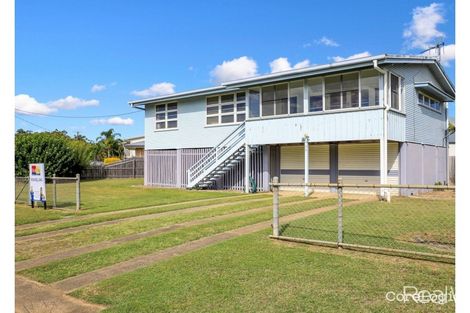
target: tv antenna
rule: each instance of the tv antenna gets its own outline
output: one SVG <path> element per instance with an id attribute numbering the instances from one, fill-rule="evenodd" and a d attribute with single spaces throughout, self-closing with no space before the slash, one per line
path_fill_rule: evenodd
<path id="1" fill-rule="evenodd" d="M 440 63 L 441 59 L 441 53 L 443 49 L 440 48 L 443 48 L 445 44 L 444 42 L 441 42 L 421 52 L 420 54 L 423 54 L 432 50 L 438 51 L 437 52 L 437 59 Z"/>

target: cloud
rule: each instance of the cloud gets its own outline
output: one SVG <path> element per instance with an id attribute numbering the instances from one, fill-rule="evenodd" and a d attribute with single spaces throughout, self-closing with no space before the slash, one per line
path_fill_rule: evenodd
<path id="1" fill-rule="evenodd" d="M 99 105 L 99 101 L 94 99 L 88 100 L 77 98 L 72 96 L 68 96 L 64 98 L 52 101 L 46 103 L 42 103 L 38 101 L 33 97 L 29 95 L 25 94 L 20 94 L 15 96 L 15 106 L 19 113 L 28 114 L 49 114 L 55 112 L 59 109 L 72 110 L 81 107 L 95 106 Z"/>
<path id="2" fill-rule="evenodd" d="M 332 39 L 328 38 L 325 36 L 324 36 L 318 40 L 315 40 L 315 43 L 319 45 L 322 45 L 332 47 L 337 47 L 340 45 L 337 42 Z"/>
<path id="3" fill-rule="evenodd" d="M 335 62 L 346 61 L 344 60 L 349 60 L 366 57 L 371 56 L 371 55 L 368 51 L 364 51 L 364 52 L 359 53 L 346 57 L 336 56 L 328 58 L 331 59 Z"/>
<path id="4" fill-rule="evenodd" d="M 440 48 L 440 59 L 440 63 L 445 66 L 449 66 L 451 62 L 451 61 L 455 60 L 455 44 L 451 44 Z M 439 52 L 437 48 L 435 48 L 423 53 L 423 55 L 437 57 L 439 54 Z"/>
<path id="5" fill-rule="evenodd" d="M 105 119 L 95 119 L 90 121 L 91 124 L 96 125 L 120 125 L 129 126 L 134 124 L 134 120 L 130 118 L 112 117 L 111 118 Z"/>
<path id="6" fill-rule="evenodd" d="M 24 114 L 50 114 L 58 110 L 56 108 L 52 108 L 45 104 L 39 102 L 34 98 L 29 95 L 25 94 L 20 94 L 15 96 L 15 108 L 19 110 L 19 113 Z"/>
<path id="7" fill-rule="evenodd" d="M 136 90 L 132 92 L 133 95 L 144 98 L 148 97 L 152 97 L 165 95 L 175 93 L 175 85 L 172 83 L 166 82 L 162 82 L 160 83 L 156 83 L 149 87 L 149 88 L 141 90 Z"/>
<path id="8" fill-rule="evenodd" d="M 302 61 L 297 63 L 293 66 L 294 69 L 298 69 L 303 68 L 310 66 L 310 61 L 307 59 L 306 59 Z"/>
<path id="9" fill-rule="evenodd" d="M 307 67 L 310 65 L 310 61 L 307 59 L 297 63 L 292 67 L 290 63 L 286 57 L 280 57 L 276 59 L 269 63 L 271 69 L 271 73 L 275 73 L 283 71 L 285 71 L 293 69 L 297 69 Z"/>
<path id="10" fill-rule="evenodd" d="M 99 101 L 95 99 L 87 100 L 71 96 L 67 96 L 67 97 L 49 102 L 48 106 L 52 108 L 71 110 L 81 107 L 97 106 L 99 105 Z"/>
<path id="11" fill-rule="evenodd" d="M 95 93 L 98 92 L 103 91 L 107 88 L 106 85 L 100 84 L 94 84 L 91 88 L 91 92 Z"/>
<path id="12" fill-rule="evenodd" d="M 417 7 L 413 9 L 412 20 L 403 32 L 403 36 L 407 41 L 408 46 L 411 48 L 416 48 L 425 49 L 436 43 L 435 41 L 446 36 L 445 34 L 437 29 L 437 26 L 445 22 L 443 15 L 443 5 L 440 3 L 433 3 L 426 7 Z"/>
<path id="13" fill-rule="evenodd" d="M 228 61 L 224 61 L 223 63 L 216 66 L 210 73 L 211 76 L 216 83 L 219 83 L 243 78 L 252 77 L 257 75 L 257 63 L 252 59 L 246 56 L 241 56 L 243 57 L 233 59 Z"/>

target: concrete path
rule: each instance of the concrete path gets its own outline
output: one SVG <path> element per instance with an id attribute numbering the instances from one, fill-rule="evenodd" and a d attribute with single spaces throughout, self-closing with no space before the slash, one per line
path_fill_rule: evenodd
<path id="1" fill-rule="evenodd" d="M 155 213 L 135 216 L 122 218 L 101 222 L 66 228 L 47 232 L 43 232 L 25 236 L 20 236 L 15 238 L 15 243 L 40 239 L 49 238 L 55 236 L 73 233 L 77 232 L 94 227 L 117 224 L 122 222 L 131 221 L 140 221 L 178 214 L 190 213 L 207 210 L 213 208 L 217 207 L 221 207 L 238 204 L 249 203 L 257 201 L 268 200 L 261 198 L 260 199 L 256 198 L 257 199 L 251 199 L 240 201 L 196 207 L 192 207 L 188 208 L 169 211 Z"/>
<path id="2" fill-rule="evenodd" d="M 175 224 L 148 231 L 133 234 L 117 238 L 107 241 L 58 252 L 57 253 L 23 261 L 20 261 L 15 264 L 16 271 L 20 271 L 39 266 L 52 262 L 104 249 L 123 243 L 140 239 L 150 237 L 184 228 L 218 221 L 252 214 L 272 209 L 272 205 L 263 207 L 246 210 L 210 217 Z M 299 201 L 291 202 L 281 206 L 281 208 L 286 205 L 292 205 L 316 201 L 313 199 L 306 199 Z"/>
<path id="3" fill-rule="evenodd" d="M 25 224 L 21 225 L 16 225 L 14 230 L 22 230 L 35 228 L 40 226 L 58 224 L 65 222 L 74 221 L 78 221 L 87 219 L 95 217 L 113 215 L 134 211 L 150 209 L 159 208 L 170 208 L 173 206 L 178 206 L 182 204 L 195 204 L 216 199 L 213 198 L 206 199 L 202 199 L 181 202 L 166 204 L 158 205 L 125 209 L 121 210 L 105 212 L 87 214 L 81 215 L 73 215 L 65 216 L 61 219 L 51 220 L 34 223 Z M 260 196 L 263 194 L 251 195 L 239 195 L 226 197 L 216 198 L 217 200 L 238 199 L 236 198 L 251 200 L 251 198 L 261 199 L 270 197 L 266 197 Z"/>
<path id="4" fill-rule="evenodd" d="M 92 313 L 101 311 L 105 307 L 97 305 L 90 304 L 75 298 L 66 295 L 61 291 L 49 286 L 38 283 L 17 275 L 15 279 L 15 312 L 20 313 L 53 313 L 57 312 L 64 313 Z"/>
<path id="5" fill-rule="evenodd" d="M 188 253 L 217 243 L 243 235 L 256 232 L 271 226 L 271 221 L 269 220 L 246 226 L 189 242 L 162 250 L 156 252 L 148 255 L 141 256 L 122 262 L 56 282 L 52 284 L 53 287 L 61 290 L 66 293 L 100 281 L 144 267 L 146 267 L 156 263 L 156 262 L 168 259 L 172 257 Z M 280 218 L 280 222 L 285 223 L 298 219 L 318 214 L 335 209 L 337 205 L 333 205 L 292 214 Z M 368 200 L 352 201 L 344 204 L 344 207 L 364 202 L 368 202 Z"/>

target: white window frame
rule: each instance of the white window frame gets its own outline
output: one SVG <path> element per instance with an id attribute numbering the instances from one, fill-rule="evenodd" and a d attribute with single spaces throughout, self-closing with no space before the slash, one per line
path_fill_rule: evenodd
<path id="1" fill-rule="evenodd" d="M 360 82 L 361 76 L 360 71 L 350 71 L 348 72 L 344 72 L 337 74 L 333 74 L 322 76 L 323 82 L 323 111 L 327 112 L 348 109 L 356 109 L 361 108 L 361 93 Z M 343 108 L 343 83 L 342 76 L 345 75 L 351 74 L 355 74 L 356 72 L 358 75 L 358 106 L 356 107 Z M 326 91 L 325 78 L 329 77 L 333 77 L 336 76 L 341 76 L 340 85 L 340 108 L 338 109 L 331 109 L 327 110 L 325 101 L 326 99 Z"/>
<path id="2" fill-rule="evenodd" d="M 247 115 L 248 111 L 247 106 L 248 106 L 247 101 L 248 100 L 246 91 L 239 91 L 241 92 L 226 93 L 218 95 L 212 95 L 206 97 L 205 108 L 206 115 L 205 120 L 205 127 L 213 127 L 218 126 L 240 124 L 247 120 Z M 234 106 L 233 112 L 222 113 L 222 106 L 227 104 L 233 104 Z M 221 101 L 222 97 L 228 95 L 233 95 L 233 103 L 222 103 Z M 234 118 L 234 122 L 228 123 L 222 123 L 222 116 L 228 116 L 232 114 Z M 207 107 L 218 107 L 218 114 L 207 114 Z M 217 117 L 217 123 L 213 124 L 208 124 L 206 120 L 210 117 Z M 215 98 L 216 96 L 218 99 L 218 103 L 207 105 L 208 98 Z M 245 102 L 245 107 L 244 111 L 238 111 L 237 104 Z M 241 101 L 237 101 L 237 94 L 239 94 L 242 93 L 245 95 L 245 100 Z M 245 114 L 245 120 L 238 122 L 237 117 L 238 114 Z"/>
<path id="3" fill-rule="evenodd" d="M 433 111 L 437 113 L 441 114 L 443 113 L 442 110 L 444 105 L 443 101 L 437 99 L 424 93 L 425 92 L 418 91 L 417 93 L 418 95 L 417 100 L 417 104 L 425 108 Z M 433 108 L 429 105 L 429 106 L 424 103 L 422 105 L 419 101 L 419 97 L 420 93 L 424 98 L 427 98 L 431 100 L 433 100 L 439 103 L 440 110 L 437 110 Z"/>
<path id="4" fill-rule="evenodd" d="M 260 117 L 249 117 L 248 110 L 249 112 L 248 93 L 246 93 L 246 103 L 247 109 L 246 120 L 254 119 L 269 119 L 279 117 L 305 115 L 322 113 L 327 112 L 334 112 L 346 110 L 351 110 L 363 108 L 370 109 L 377 107 L 383 106 L 384 100 L 384 93 L 388 93 L 388 98 L 391 98 L 391 92 L 385 92 L 383 80 L 386 78 L 390 81 L 390 71 L 386 77 L 378 72 L 377 73 L 377 77 L 379 84 L 379 105 L 370 105 L 366 107 L 362 107 L 361 76 L 361 71 L 366 69 L 359 69 L 361 70 L 350 71 L 326 75 L 295 79 L 290 81 L 267 84 L 256 87 L 252 87 L 248 89 L 258 90 L 260 99 L 259 106 Z M 325 78 L 344 75 L 348 75 L 349 74 L 357 74 L 358 80 L 358 107 L 343 108 L 343 85 L 341 80 L 340 93 L 341 94 L 340 101 L 340 108 L 326 110 L 326 89 Z M 287 100 L 288 110 L 287 114 L 277 114 L 266 116 L 263 115 L 263 93 L 262 89 L 266 87 L 275 86 L 282 84 L 288 84 L 287 92 L 288 102 Z M 309 104 L 308 79 L 311 78 L 321 78 L 322 90 L 322 111 L 309 112 Z M 291 87 L 290 83 L 303 81 L 304 96 L 304 105 L 302 113 L 291 113 L 290 92 Z M 401 94 L 402 92 L 402 87 L 401 85 L 402 79 L 401 75 L 393 74 L 399 78 L 399 106 L 401 110 L 402 98 Z"/>
<path id="5" fill-rule="evenodd" d="M 390 106 L 390 109 L 398 111 L 402 111 L 402 80 L 403 78 L 399 75 L 395 73 L 389 71 L 388 76 L 388 102 Z M 391 77 L 392 75 L 397 77 L 398 79 L 398 108 L 393 108 L 391 98 L 392 100 L 392 94 Z"/>
<path id="6" fill-rule="evenodd" d="M 155 107 L 155 121 L 154 128 L 155 126 L 155 131 L 164 131 L 177 130 L 179 126 L 178 120 L 179 112 L 179 107 L 178 102 L 167 102 L 169 103 L 164 103 L 156 104 Z M 171 121 L 176 121 L 177 125 L 176 127 L 169 128 L 168 126 L 168 122 L 173 122 Z M 165 114 L 165 119 L 161 120 L 157 120 L 156 115 L 158 114 Z M 165 109 L 166 110 L 157 112 L 157 106 L 162 106 L 160 105 L 165 105 Z M 168 118 L 168 114 L 172 112 L 176 112 L 176 118 Z M 157 127 L 157 123 L 165 123 L 165 128 L 162 128 L 158 129 Z M 168 105 L 173 105 L 171 104 L 176 104 L 176 109 L 168 110 Z"/>

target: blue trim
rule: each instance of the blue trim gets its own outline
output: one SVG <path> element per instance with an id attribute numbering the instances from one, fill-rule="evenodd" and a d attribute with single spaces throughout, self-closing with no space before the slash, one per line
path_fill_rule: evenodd
<path id="1" fill-rule="evenodd" d="M 281 172 L 282 175 L 304 175 L 304 170 L 302 169 L 282 169 Z M 328 175 L 330 174 L 330 170 L 326 169 L 309 169 L 309 175 Z"/>

